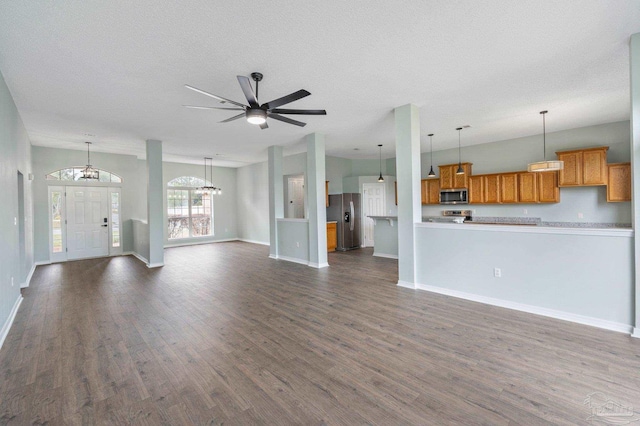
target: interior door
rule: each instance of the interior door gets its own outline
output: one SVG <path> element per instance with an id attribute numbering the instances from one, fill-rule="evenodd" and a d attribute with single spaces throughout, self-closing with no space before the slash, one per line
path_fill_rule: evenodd
<path id="1" fill-rule="evenodd" d="M 67 258 L 71 260 L 94 257 L 109 256 L 108 187 L 82 187 L 68 186 L 66 190 L 67 194 Z"/>
<path id="2" fill-rule="evenodd" d="M 296 178 L 288 178 L 288 195 L 289 199 L 288 208 L 288 218 L 304 218 L 305 213 L 304 208 L 304 177 L 298 177 Z"/>
<path id="3" fill-rule="evenodd" d="M 373 219 L 372 219 L 367 216 L 385 216 L 385 183 L 376 183 L 374 184 L 363 184 L 362 214 L 363 218 L 363 236 L 364 236 L 362 244 L 365 247 L 370 247 L 374 246 L 374 228 L 375 224 Z"/>

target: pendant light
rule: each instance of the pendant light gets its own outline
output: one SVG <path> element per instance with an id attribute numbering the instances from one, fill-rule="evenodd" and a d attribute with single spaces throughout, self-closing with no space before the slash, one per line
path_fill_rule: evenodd
<path id="1" fill-rule="evenodd" d="M 212 168 L 213 166 L 211 157 L 204 157 L 205 181 L 205 185 L 199 189 L 203 191 L 212 193 L 212 195 L 218 194 L 218 195 L 222 194 L 222 189 L 217 187 L 211 186 L 211 185 L 207 183 L 207 165 L 208 161 L 206 160 L 209 160 L 209 167 L 210 171 L 209 175 L 212 180 L 213 172 Z"/>
<path id="2" fill-rule="evenodd" d="M 528 164 L 527 172 L 540 172 L 555 171 L 562 170 L 564 166 L 564 162 L 556 160 L 546 161 L 546 126 L 545 115 L 549 112 L 545 110 L 540 112 L 543 118 L 543 161 Z"/>
<path id="3" fill-rule="evenodd" d="M 462 175 L 465 173 L 464 170 L 461 165 L 461 144 L 460 133 L 462 129 L 462 127 L 456 128 L 457 132 L 458 130 L 459 140 L 459 161 L 458 168 L 456 172 L 457 175 Z"/>
<path id="4" fill-rule="evenodd" d="M 380 157 L 380 172 L 378 180 L 380 183 L 384 182 L 384 179 L 382 175 L 381 168 L 381 149 L 383 145 L 381 144 L 379 144 L 378 147 L 379 147 Z"/>
<path id="5" fill-rule="evenodd" d="M 432 152 L 432 137 L 435 135 L 433 134 L 429 134 L 430 142 L 430 161 L 431 165 L 430 170 L 428 174 L 428 178 L 432 178 L 436 177 L 436 175 L 433 169 Z"/>
<path id="6" fill-rule="evenodd" d="M 85 142 L 87 145 L 87 164 L 85 168 L 80 172 L 82 173 L 81 178 L 85 180 L 99 180 L 99 171 L 92 167 L 90 159 L 90 146 L 93 142 Z"/>

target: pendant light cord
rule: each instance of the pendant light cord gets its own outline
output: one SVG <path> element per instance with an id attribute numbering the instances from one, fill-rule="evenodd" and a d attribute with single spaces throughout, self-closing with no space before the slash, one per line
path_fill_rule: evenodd
<path id="1" fill-rule="evenodd" d="M 546 123 L 545 116 L 548 111 L 544 110 L 546 111 L 541 111 L 540 114 L 542 114 L 543 118 L 543 160 L 546 161 Z"/>
<path id="2" fill-rule="evenodd" d="M 461 165 L 461 135 L 460 137 L 461 133 L 462 127 L 458 128 L 457 128 L 459 135 L 459 168 Z"/>
<path id="3" fill-rule="evenodd" d="M 433 165 L 432 156 L 432 138 L 433 134 L 429 134 L 430 140 L 430 162 L 431 170 Z"/>

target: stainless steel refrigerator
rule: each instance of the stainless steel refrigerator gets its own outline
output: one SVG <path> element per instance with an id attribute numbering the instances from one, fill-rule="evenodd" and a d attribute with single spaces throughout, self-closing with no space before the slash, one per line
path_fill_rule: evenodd
<path id="1" fill-rule="evenodd" d="M 361 206 L 359 193 L 347 193 L 343 194 L 329 195 L 329 206 L 327 209 L 327 221 L 337 221 L 337 246 L 336 250 L 345 251 L 360 248 L 361 240 Z"/>

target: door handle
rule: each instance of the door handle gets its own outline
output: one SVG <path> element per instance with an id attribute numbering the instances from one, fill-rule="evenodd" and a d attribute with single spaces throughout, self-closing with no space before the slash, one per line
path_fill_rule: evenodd
<path id="1" fill-rule="evenodd" d="M 108 227 L 108 224 L 103 224 L 105 225 L 100 225 L 103 227 Z"/>

